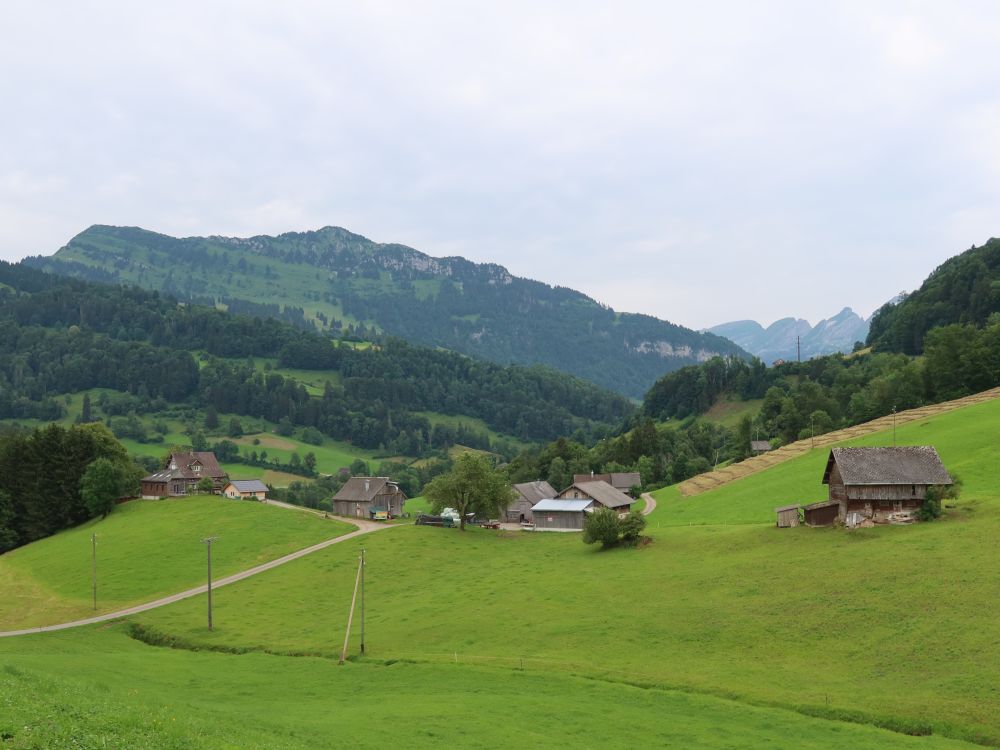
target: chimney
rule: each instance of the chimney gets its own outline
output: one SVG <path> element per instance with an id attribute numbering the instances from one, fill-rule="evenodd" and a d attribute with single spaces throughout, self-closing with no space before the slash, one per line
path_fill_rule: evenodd
<path id="1" fill-rule="evenodd" d="M 368 493 L 370 488 L 370 480 L 366 478 L 365 481 L 364 485 L 364 489 L 365 493 Z"/>
<path id="2" fill-rule="evenodd" d="M 592 480 L 594 476 L 594 472 L 592 469 L 590 473 L 590 474 Z"/>

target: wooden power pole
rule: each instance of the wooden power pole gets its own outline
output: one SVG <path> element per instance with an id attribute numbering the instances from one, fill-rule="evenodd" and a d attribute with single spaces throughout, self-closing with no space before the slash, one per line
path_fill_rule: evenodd
<path id="1" fill-rule="evenodd" d="M 362 575 L 363 565 L 363 559 L 359 561 L 358 570 L 353 594 L 351 604 L 344 642 L 339 663 L 342 665 L 345 662 L 346 658 L 356 602 Z"/>

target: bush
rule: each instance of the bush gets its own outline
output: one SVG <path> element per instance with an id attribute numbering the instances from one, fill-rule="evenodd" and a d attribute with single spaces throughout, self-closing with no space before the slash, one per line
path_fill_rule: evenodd
<path id="1" fill-rule="evenodd" d="M 618 543 L 621 531 L 621 526 L 617 512 L 608 508 L 602 508 L 585 516 L 583 539 L 584 544 L 601 543 L 603 548 L 607 549 L 614 546 Z"/>
<path id="2" fill-rule="evenodd" d="M 962 481 L 956 474 L 953 478 L 953 484 L 949 486 L 934 486 L 928 487 L 924 502 L 917 514 L 919 521 L 931 521 L 940 517 L 942 513 L 942 501 L 946 499 L 954 499 L 958 497 L 962 488 Z"/>
<path id="3" fill-rule="evenodd" d="M 646 525 L 646 519 L 644 515 L 637 510 L 632 510 L 630 514 L 624 519 L 619 519 L 619 524 L 623 543 L 629 546 L 635 546 L 638 542 L 640 536 Z"/>

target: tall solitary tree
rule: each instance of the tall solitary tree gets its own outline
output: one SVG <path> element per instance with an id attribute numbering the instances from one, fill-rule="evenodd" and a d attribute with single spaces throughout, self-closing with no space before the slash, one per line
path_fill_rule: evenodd
<path id="1" fill-rule="evenodd" d="M 494 517 L 500 515 L 509 505 L 515 494 L 504 471 L 495 467 L 491 458 L 484 454 L 464 453 L 458 457 L 451 471 L 436 477 L 424 487 L 424 495 L 430 502 L 434 512 L 439 512 L 445 507 L 454 507 L 460 515 L 460 529 L 464 532 L 467 513 L 476 513 Z"/>

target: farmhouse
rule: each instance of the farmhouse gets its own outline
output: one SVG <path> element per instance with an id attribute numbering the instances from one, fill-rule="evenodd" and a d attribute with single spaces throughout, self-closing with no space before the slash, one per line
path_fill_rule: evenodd
<path id="1" fill-rule="evenodd" d="M 909 447 L 835 448 L 831 451 L 822 480 L 829 488 L 829 503 L 837 506 L 836 519 L 849 527 L 871 523 L 909 522 L 914 519 L 916 511 L 922 507 L 929 487 L 952 485 L 952 479 L 943 465 L 935 449 L 929 446 Z"/>
<path id="2" fill-rule="evenodd" d="M 543 499 L 531 508 L 535 530 L 564 531 L 581 531 L 584 526 L 585 513 L 594 508 L 594 502 L 588 499 Z"/>
<path id="3" fill-rule="evenodd" d="M 506 510 L 506 521 L 514 523 L 532 522 L 532 507 L 541 500 L 554 498 L 557 493 L 549 483 L 544 481 L 536 481 L 526 483 L 514 484 L 513 488 L 517 494 Z"/>
<path id="4" fill-rule="evenodd" d="M 575 483 L 558 494 L 556 499 L 584 499 L 592 501 L 595 507 L 606 507 L 617 511 L 621 514 L 627 514 L 631 509 L 633 498 L 604 481 L 587 481 Z"/>
<path id="5" fill-rule="evenodd" d="M 372 517 L 381 512 L 385 513 L 390 517 L 397 517 L 401 515 L 407 497 L 399 487 L 387 477 L 352 477 L 333 498 L 333 511 L 336 515 L 355 517 Z"/>
<path id="6" fill-rule="evenodd" d="M 622 492 L 631 496 L 632 487 L 641 486 L 641 477 L 639 472 L 628 472 L 601 474 L 596 474 L 590 471 L 590 474 L 575 474 L 573 478 L 574 483 L 601 481 L 605 482 Z"/>
<path id="7" fill-rule="evenodd" d="M 226 474 L 220 469 L 214 452 L 173 452 L 169 457 L 163 470 L 144 477 L 141 481 L 141 494 L 144 499 L 152 499 L 169 496 L 182 496 L 195 491 L 199 482 L 206 477 L 213 481 L 213 491 L 218 491 L 226 483 Z"/>
<path id="8" fill-rule="evenodd" d="M 251 480 L 231 480 L 225 487 L 223 491 L 223 496 L 233 499 L 251 499 L 264 500 L 267 498 L 268 486 L 258 479 Z"/>

